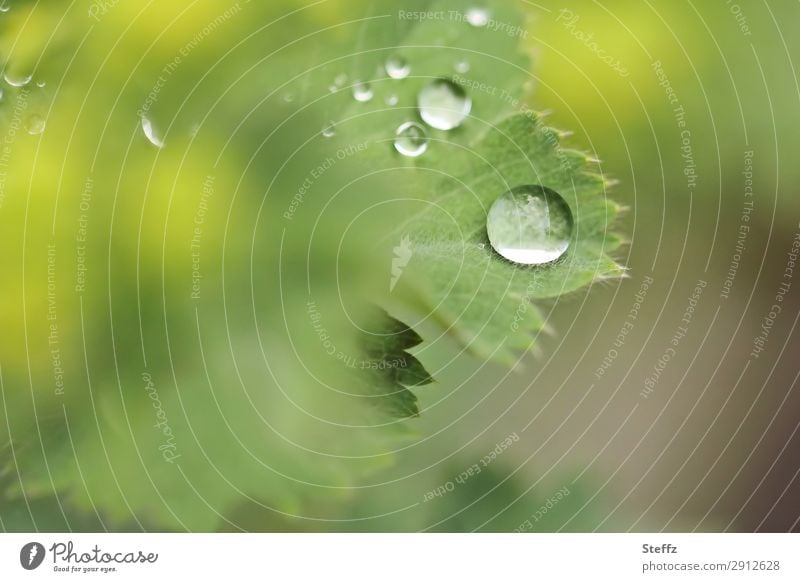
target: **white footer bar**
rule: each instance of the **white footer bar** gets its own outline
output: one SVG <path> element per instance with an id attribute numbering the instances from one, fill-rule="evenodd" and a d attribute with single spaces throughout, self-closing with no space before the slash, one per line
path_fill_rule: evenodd
<path id="1" fill-rule="evenodd" d="M 0 580 L 173 580 L 222 578 L 227 580 L 374 581 L 386 582 L 528 580 L 564 581 L 591 580 L 729 580 L 800 581 L 800 536 L 793 534 L 5 534 L 0 536 Z"/>

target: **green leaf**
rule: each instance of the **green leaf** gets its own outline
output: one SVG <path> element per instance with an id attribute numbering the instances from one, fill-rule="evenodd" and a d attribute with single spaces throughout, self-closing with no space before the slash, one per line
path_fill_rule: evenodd
<path id="1" fill-rule="evenodd" d="M 516 2 L 485 2 L 495 24 L 482 28 L 464 25 L 456 16 L 464 7 L 459 2 L 434 2 L 428 9 L 444 18 L 427 20 L 410 29 L 397 47 L 366 49 L 376 67 L 391 55 L 400 54 L 411 65 L 410 77 L 401 81 L 380 77 L 372 85 L 376 97 L 369 103 L 348 102 L 338 122 L 340 145 L 368 136 L 376 143 L 362 161 L 364 174 L 384 176 L 382 184 L 395 200 L 380 250 L 388 257 L 392 247 L 407 238 L 411 242 L 411 257 L 395 290 L 378 301 L 389 307 L 419 314 L 412 326 L 430 317 L 476 355 L 512 364 L 522 351 L 530 349 L 545 323 L 536 301 L 558 297 L 604 279 L 619 277 L 625 272 L 611 256 L 622 242 L 610 229 L 621 208 L 606 197 L 611 182 L 600 175 L 588 155 L 561 147 L 561 131 L 544 126 L 542 116 L 532 109 L 530 88 L 536 84 L 529 55 L 523 49 L 527 29 L 513 27 L 525 23 Z M 520 185 L 542 185 L 558 192 L 569 204 L 575 221 L 569 251 L 555 263 L 531 267 L 512 264 L 493 251 L 486 236 L 486 217 L 491 204 L 504 192 Z M 472 101 L 472 112 L 459 128 L 446 132 L 428 128 L 430 142 L 426 153 L 416 158 L 405 158 L 391 147 L 395 129 L 407 121 L 420 121 L 416 97 L 426 84 L 437 78 L 450 78 L 465 87 Z M 383 99 L 389 94 L 398 97 L 398 107 L 387 107 Z M 457 73 L 455 63 L 468 62 L 469 72 Z"/>
<path id="2" fill-rule="evenodd" d="M 528 348 L 545 321 L 535 306 L 536 300 L 558 297 L 602 279 L 622 276 L 623 270 L 609 255 L 619 247 L 620 240 L 609 232 L 609 226 L 620 209 L 606 198 L 607 184 L 601 176 L 592 171 L 584 154 L 558 148 L 556 132 L 543 126 L 540 119 L 529 114 L 518 114 L 500 121 L 478 140 L 461 162 L 463 174 L 455 172 L 430 191 L 430 204 L 397 229 L 413 237 L 414 258 L 406 272 L 406 280 L 416 287 L 414 291 L 447 330 L 479 355 L 512 362 L 516 351 Z M 575 220 L 572 239 L 566 253 L 556 262 L 539 266 L 520 266 L 504 259 L 492 249 L 486 235 L 486 217 L 489 207 L 500 194 L 512 188 L 526 184 L 542 185 L 558 192 L 569 204 Z"/>
<path id="3" fill-rule="evenodd" d="M 379 397 L 377 404 L 391 416 L 400 418 L 419 415 L 417 398 L 409 388 L 421 386 L 431 383 L 433 379 L 420 361 L 406 351 L 422 343 L 422 338 L 413 330 L 398 320 L 390 316 L 383 310 L 375 309 L 360 330 L 362 345 L 365 357 L 352 366 L 362 372 L 359 379 L 370 394 Z"/>

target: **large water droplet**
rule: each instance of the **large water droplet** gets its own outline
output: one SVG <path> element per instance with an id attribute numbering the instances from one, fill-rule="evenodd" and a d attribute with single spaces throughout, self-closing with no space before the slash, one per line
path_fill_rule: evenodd
<path id="1" fill-rule="evenodd" d="M 322 137 L 328 138 L 333 137 L 335 134 L 335 125 L 332 121 L 329 124 L 324 127 L 321 133 Z"/>
<path id="2" fill-rule="evenodd" d="M 4 74 L 4 80 L 10 85 L 14 87 L 21 87 L 25 86 L 31 82 L 32 78 L 32 74 L 28 74 L 6 71 Z"/>
<path id="3" fill-rule="evenodd" d="M 160 149 L 164 147 L 164 142 L 158 135 L 154 126 L 152 122 L 149 118 L 143 116 L 141 119 L 141 123 L 144 134 L 149 141 L 155 146 Z"/>
<path id="4" fill-rule="evenodd" d="M 0 13 L 4 13 L 8 12 L 11 8 L 9 0 L 5 0 L 0 3 Z"/>
<path id="5" fill-rule="evenodd" d="M 401 79 L 405 78 L 409 75 L 411 68 L 407 61 L 402 57 L 398 55 L 395 55 L 388 58 L 385 65 L 386 72 L 392 79 Z"/>
<path id="6" fill-rule="evenodd" d="M 363 102 L 367 102 L 371 100 L 373 96 L 373 91 L 370 85 L 365 82 L 357 81 L 353 86 L 353 96 L 356 101 Z"/>
<path id="7" fill-rule="evenodd" d="M 414 122 L 406 122 L 399 126 L 396 132 L 396 136 L 394 142 L 394 146 L 397 151 L 403 155 L 409 157 L 417 157 L 423 154 L 426 150 L 428 146 L 428 138 L 425 129 L 421 124 Z"/>
<path id="8" fill-rule="evenodd" d="M 475 27 L 483 27 L 487 25 L 490 17 L 487 9 L 476 7 L 474 7 L 467 10 L 465 17 L 469 24 Z"/>
<path id="9" fill-rule="evenodd" d="M 25 121 L 25 128 L 29 135 L 37 135 L 43 133 L 45 129 L 46 123 L 44 118 L 37 114 L 31 114 Z"/>
<path id="10" fill-rule="evenodd" d="M 503 257 L 513 262 L 528 265 L 537 265 L 551 262 L 561 257 L 568 248 L 573 226 L 572 213 L 566 201 L 556 192 L 546 187 L 535 185 L 525 185 L 511 189 L 500 196 L 492 205 L 487 216 L 487 229 L 489 240 L 493 248 Z"/>
<path id="11" fill-rule="evenodd" d="M 470 112 L 471 108 L 471 99 L 462 87 L 446 79 L 436 79 L 424 87 L 418 95 L 418 105 L 422 119 L 430 126 L 442 130 L 449 130 L 459 126 Z"/>

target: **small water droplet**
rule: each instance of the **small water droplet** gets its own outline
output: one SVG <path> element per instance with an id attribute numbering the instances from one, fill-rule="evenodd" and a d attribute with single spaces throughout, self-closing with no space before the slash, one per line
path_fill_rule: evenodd
<path id="1" fill-rule="evenodd" d="M 385 101 L 386 104 L 393 107 L 394 106 L 399 102 L 399 97 L 395 94 L 390 94 L 386 96 Z"/>
<path id="2" fill-rule="evenodd" d="M 489 20 L 489 13 L 485 8 L 474 7 L 467 10 L 465 17 L 469 24 L 475 27 L 483 27 L 487 25 Z"/>
<path id="3" fill-rule="evenodd" d="M 470 69 L 470 62 L 466 59 L 459 59 L 455 64 L 455 68 L 456 72 L 463 74 L 468 72 Z"/>
<path id="4" fill-rule="evenodd" d="M 26 75 L 7 71 L 4 74 L 4 78 L 6 82 L 10 85 L 14 87 L 21 87 L 25 86 L 31 82 L 32 76 L 31 74 Z"/>
<path id="5" fill-rule="evenodd" d="M 334 93 L 338 92 L 339 88 L 337 85 L 333 84 L 329 86 L 328 89 L 330 93 Z"/>
<path id="6" fill-rule="evenodd" d="M 335 125 L 332 121 L 329 124 L 324 127 L 321 133 L 322 137 L 328 138 L 333 137 L 335 134 Z"/>
<path id="7" fill-rule="evenodd" d="M 429 126 L 442 130 L 449 130 L 459 126 L 470 112 L 471 108 L 471 99 L 462 87 L 446 79 L 436 79 L 424 87 L 420 92 L 417 99 L 421 117 Z"/>
<path id="8" fill-rule="evenodd" d="M 342 73 L 338 75 L 337 75 L 335 79 L 334 80 L 335 85 L 339 87 L 343 86 L 347 81 L 348 77 L 346 73 Z"/>
<path id="9" fill-rule="evenodd" d="M 411 121 L 401 124 L 396 131 L 396 136 L 394 142 L 395 149 L 401 154 L 408 157 L 417 157 L 423 154 L 427 150 L 428 144 L 428 137 L 424 127 L 421 124 Z"/>
<path id="10" fill-rule="evenodd" d="M 398 55 L 393 55 L 387 59 L 385 66 L 386 71 L 389 76 L 394 79 L 401 79 L 405 78 L 409 75 L 411 68 L 407 61 L 402 57 Z"/>
<path id="11" fill-rule="evenodd" d="M 535 185 L 524 185 L 512 189 L 502 194 L 492 205 L 487 216 L 487 231 L 490 243 L 496 252 L 505 258 L 518 264 L 535 265 L 549 263 L 561 257 L 568 248 L 573 226 L 572 213 L 566 201 L 556 192 L 546 187 Z"/>
<path id="12" fill-rule="evenodd" d="M 36 82 L 36 86 L 39 88 L 43 88 L 46 86 L 46 82 L 42 80 Z"/>
<path id="13" fill-rule="evenodd" d="M 141 125 L 144 133 L 147 139 L 155 146 L 160 149 L 164 147 L 164 141 L 158 136 L 154 126 L 152 122 L 149 118 L 143 116 L 141 119 Z"/>
<path id="14" fill-rule="evenodd" d="M 29 135 L 37 135 L 42 133 L 45 129 L 46 123 L 44 118 L 37 114 L 31 114 L 25 121 L 25 128 Z"/>
<path id="15" fill-rule="evenodd" d="M 373 97 L 373 91 L 370 85 L 365 82 L 357 81 L 353 86 L 353 96 L 357 102 L 366 102 L 370 101 Z"/>
<path id="16" fill-rule="evenodd" d="M 294 101 L 294 96 L 291 92 L 284 94 L 283 99 L 286 103 L 290 103 Z"/>

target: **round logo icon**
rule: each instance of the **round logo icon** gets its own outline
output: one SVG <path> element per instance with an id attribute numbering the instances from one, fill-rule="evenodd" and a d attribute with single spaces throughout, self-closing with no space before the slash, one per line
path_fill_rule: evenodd
<path id="1" fill-rule="evenodd" d="M 27 570 L 33 570 L 40 566 L 45 557 L 45 549 L 43 545 L 37 542 L 30 542 L 23 546 L 20 552 L 20 562 L 23 568 Z"/>

